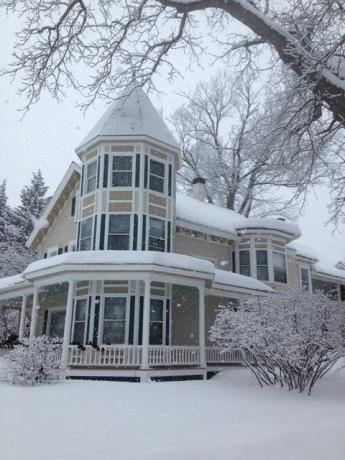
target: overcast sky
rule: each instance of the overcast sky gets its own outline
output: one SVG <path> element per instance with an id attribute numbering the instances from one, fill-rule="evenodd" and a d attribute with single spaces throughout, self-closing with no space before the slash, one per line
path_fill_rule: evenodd
<path id="1" fill-rule="evenodd" d="M 89 109 L 85 114 L 76 108 L 76 94 L 68 91 L 64 100 L 60 103 L 45 94 L 23 119 L 20 110 L 24 103 L 17 94 L 18 86 L 17 82 L 11 83 L 8 78 L 2 77 L 0 81 L 0 107 L 1 111 L 0 126 L 0 156 L 1 160 L 0 181 L 6 179 L 10 205 L 18 204 L 20 191 L 23 185 L 29 183 L 33 170 L 41 169 L 52 194 L 72 160 L 78 160 L 74 150 L 105 110 L 105 101 L 98 101 L 95 107 Z M 320 187 L 310 192 L 305 210 L 299 218 L 299 222 L 303 235 L 300 241 L 312 247 L 332 264 L 345 257 L 345 225 L 335 229 L 332 225 L 324 226 L 328 219 L 327 204 L 330 199 L 327 187 Z M 193 87 L 202 74 L 205 78 L 213 73 L 216 67 L 211 68 L 206 65 L 202 71 L 198 68 L 193 72 L 182 69 L 185 78 L 177 79 L 173 84 L 165 81 L 164 76 L 157 80 L 158 86 L 162 94 L 150 96 L 156 106 L 167 119 L 181 101 L 176 94 L 187 87 Z M 13 49 L 15 23 L 13 19 L 2 16 L 0 20 L 0 69 L 10 62 Z"/>

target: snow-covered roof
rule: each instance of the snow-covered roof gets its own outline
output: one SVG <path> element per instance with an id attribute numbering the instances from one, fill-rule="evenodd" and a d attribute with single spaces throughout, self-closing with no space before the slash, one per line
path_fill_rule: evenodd
<path id="1" fill-rule="evenodd" d="M 319 260 L 319 255 L 315 250 L 304 244 L 294 241 L 289 243 L 288 243 L 287 247 L 295 251 L 297 255 L 316 261 Z"/>
<path id="2" fill-rule="evenodd" d="M 233 287 L 237 287 L 252 290 L 269 292 L 274 290 L 271 287 L 260 281 L 254 278 L 235 273 L 217 269 L 215 271 L 215 276 L 214 283 L 221 284 Z"/>
<path id="3" fill-rule="evenodd" d="M 83 140 L 77 149 L 77 153 L 88 146 L 93 142 L 100 138 L 127 138 L 146 137 L 150 139 L 158 141 L 168 146 L 179 150 L 178 144 L 174 137 L 142 88 L 132 86 L 110 105 L 108 109 L 94 127 Z"/>
<path id="4" fill-rule="evenodd" d="M 313 272 L 317 272 L 318 274 L 323 275 L 340 278 L 345 281 L 345 274 L 344 270 L 339 269 L 335 267 L 324 262 L 318 262 L 314 264 L 313 268 Z"/>
<path id="5" fill-rule="evenodd" d="M 195 224 L 206 229 L 211 229 L 232 235 L 244 234 L 248 230 L 271 230 L 285 233 L 295 238 L 299 237 L 301 233 L 297 224 L 293 222 L 280 220 L 271 218 L 247 218 L 233 211 L 213 204 L 205 203 L 184 194 L 177 193 L 176 200 L 176 218 L 181 222 L 176 222 L 183 226 L 183 224 Z"/>
<path id="6" fill-rule="evenodd" d="M 23 278 L 22 274 L 19 274 L 4 278 L 0 278 L 0 291 L 5 291 L 13 289 L 22 288 L 29 286 L 30 286 L 30 283 Z"/>

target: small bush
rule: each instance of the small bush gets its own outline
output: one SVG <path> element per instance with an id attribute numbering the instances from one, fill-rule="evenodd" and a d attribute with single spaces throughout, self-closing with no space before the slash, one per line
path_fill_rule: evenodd
<path id="1" fill-rule="evenodd" d="M 12 351 L 5 357 L 5 371 L 2 379 L 17 385 L 35 385 L 47 383 L 55 383 L 65 378 L 65 368 L 61 365 L 62 344 L 61 340 L 44 336 L 36 337 L 31 340 L 25 340 L 22 344 L 16 345 Z"/>

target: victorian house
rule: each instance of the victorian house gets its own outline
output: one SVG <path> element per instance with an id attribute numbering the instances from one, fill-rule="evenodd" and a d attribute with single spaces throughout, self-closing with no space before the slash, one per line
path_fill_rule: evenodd
<path id="1" fill-rule="evenodd" d="M 72 162 L 39 222 L 28 239 L 28 245 L 38 251 L 39 257 L 22 274 L 0 280 L 0 314 L 10 308 L 18 312 L 18 332 L 20 338 L 44 334 L 63 338 L 63 360 L 68 366 L 69 377 L 123 379 L 138 381 L 147 379 L 202 378 L 222 366 L 239 363 L 240 358 L 236 352 L 221 353 L 208 339 L 208 332 L 214 321 L 218 306 L 232 304 L 244 296 L 262 296 L 277 288 L 296 287 L 324 289 L 338 300 L 345 300 L 345 272 L 336 268 L 322 267 L 313 251 L 295 243 L 301 232 L 296 224 L 279 219 L 252 219 L 205 202 L 204 179 L 195 177 L 192 197 L 176 192 L 176 175 L 181 162 L 178 144 L 142 89 L 136 87 L 127 97 L 116 100 L 77 148 L 78 162 Z"/>

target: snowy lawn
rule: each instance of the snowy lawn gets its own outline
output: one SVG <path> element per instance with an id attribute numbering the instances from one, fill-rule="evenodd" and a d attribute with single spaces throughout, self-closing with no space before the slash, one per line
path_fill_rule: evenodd
<path id="1" fill-rule="evenodd" d="M 121 460 L 125 459 L 196 460 L 224 459 L 243 460 L 257 459 L 268 460 L 345 460 L 345 371 L 336 372 L 324 378 L 311 397 L 275 388 L 259 388 L 246 369 L 233 368 L 208 381 L 157 383 L 145 384 L 86 381 L 68 381 L 59 384 L 36 387 L 17 387 L 0 383 L 0 460 Z"/>

